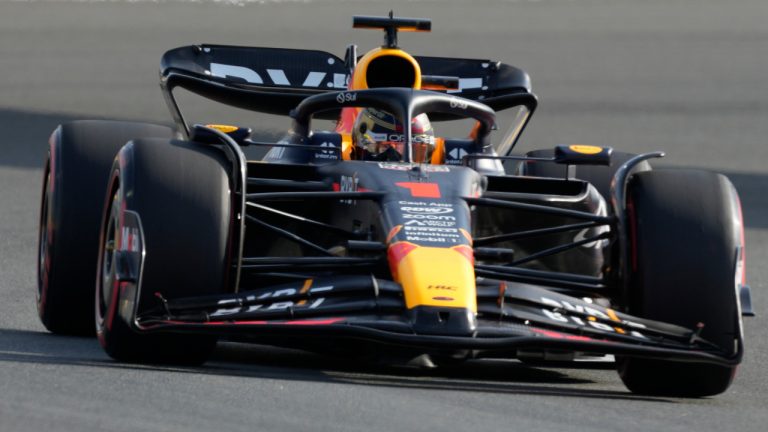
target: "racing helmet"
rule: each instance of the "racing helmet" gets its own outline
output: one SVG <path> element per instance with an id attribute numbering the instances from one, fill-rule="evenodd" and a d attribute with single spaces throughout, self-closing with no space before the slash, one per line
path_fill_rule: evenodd
<path id="1" fill-rule="evenodd" d="M 369 108 L 363 108 L 356 118 L 352 133 L 356 159 L 380 161 L 391 161 L 398 162 L 404 160 L 406 153 L 405 135 L 402 126 L 393 115 L 385 111 Z M 435 138 L 432 126 L 426 114 L 420 114 L 413 118 L 411 124 L 412 140 L 412 162 L 421 163 L 429 163 L 435 148 Z"/>

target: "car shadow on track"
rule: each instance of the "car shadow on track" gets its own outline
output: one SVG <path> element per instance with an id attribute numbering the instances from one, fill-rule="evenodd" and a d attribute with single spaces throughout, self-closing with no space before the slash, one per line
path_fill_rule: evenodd
<path id="1" fill-rule="evenodd" d="M 669 399 L 634 395 L 628 392 L 582 388 L 596 383 L 592 379 L 570 377 L 567 371 L 527 366 L 516 361 L 496 360 L 469 361 L 456 365 L 430 368 L 384 365 L 310 353 L 302 351 L 236 343 L 220 343 L 209 362 L 199 367 L 185 367 L 120 363 L 108 358 L 94 338 L 59 336 L 44 332 L 8 329 L 0 329 L 0 364 L 19 363 L 64 365 L 68 366 L 141 370 L 158 373 L 185 373 L 189 374 L 320 382 L 357 385 L 506 394 L 536 395 L 660 402 L 675 402 Z M 577 364 L 576 368 L 591 369 L 612 369 L 612 364 L 599 363 L 595 364 Z"/>

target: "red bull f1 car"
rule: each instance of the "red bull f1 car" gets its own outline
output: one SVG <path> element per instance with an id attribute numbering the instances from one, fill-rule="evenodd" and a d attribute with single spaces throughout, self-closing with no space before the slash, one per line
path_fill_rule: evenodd
<path id="1" fill-rule="evenodd" d="M 742 316 L 752 314 L 744 270 L 744 231 L 737 191 L 723 175 L 687 169 L 653 169 L 648 162 L 664 153 L 630 154 L 592 145 L 566 145 L 519 154 L 512 149 L 538 105 L 527 74 L 521 69 L 493 60 L 414 56 L 398 47 L 398 31 L 429 31 L 430 20 L 390 17 L 354 17 L 354 27 L 385 30 L 384 44 L 360 57 L 350 44 L 343 59 L 322 51 L 212 45 L 185 46 L 166 52 L 161 61 L 160 84 L 175 123 L 174 127 L 117 121 L 79 121 L 60 125 L 50 138 L 41 204 L 37 303 L 41 321 L 53 333 L 86 334 L 94 332 L 108 354 L 119 361 L 198 364 L 204 362 L 220 338 L 347 355 L 358 353 L 390 359 L 428 358 L 433 362 L 488 358 L 538 360 L 571 358 L 582 354 L 613 355 L 626 387 L 636 393 L 693 396 L 713 395 L 726 391 L 743 356 Z M 285 137 L 267 142 L 254 139 L 249 127 L 189 124 L 177 102 L 177 88 L 241 109 L 287 116 Z M 441 133 L 443 123 L 470 125 L 456 136 Z M 329 132 L 312 127 L 318 120 L 336 120 Z M 498 124 L 497 112 L 511 113 L 511 124 Z M 265 150 L 259 158 L 245 156 L 253 148 Z"/>

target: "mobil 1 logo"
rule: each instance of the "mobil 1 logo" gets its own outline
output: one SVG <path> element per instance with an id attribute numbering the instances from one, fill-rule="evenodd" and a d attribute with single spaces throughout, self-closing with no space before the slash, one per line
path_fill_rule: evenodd
<path id="1" fill-rule="evenodd" d="M 404 228 L 407 241 L 430 242 L 436 243 L 459 244 L 461 239 L 461 236 L 457 228 L 453 227 L 419 226 L 409 225 L 405 224 Z"/>

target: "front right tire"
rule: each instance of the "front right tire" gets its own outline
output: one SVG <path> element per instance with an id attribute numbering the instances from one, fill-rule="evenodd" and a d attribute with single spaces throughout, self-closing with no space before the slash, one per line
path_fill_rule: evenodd
<path id="1" fill-rule="evenodd" d="M 175 140 L 146 139 L 132 141 L 121 150 L 113 167 L 102 225 L 95 299 L 97 336 L 106 353 L 118 361 L 147 363 L 199 364 L 204 362 L 216 345 L 215 336 L 138 332 L 133 317 L 133 310 L 127 311 L 119 306 L 129 300 L 138 302 L 137 312 L 159 305 L 159 295 L 166 299 L 226 293 L 229 270 L 228 252 L 232 210 L 227 161 L 220 150 L 206 145 Z M 143 264 L 138 282 L 141 294 L 137 299 L 123 297 L 127 291 L 117 276 L 117 262 L 115 250 L 125 250 L 133 239 L 126 239 L 124 226 L 126 211 L 138 216 L 143 233 Z"/>

